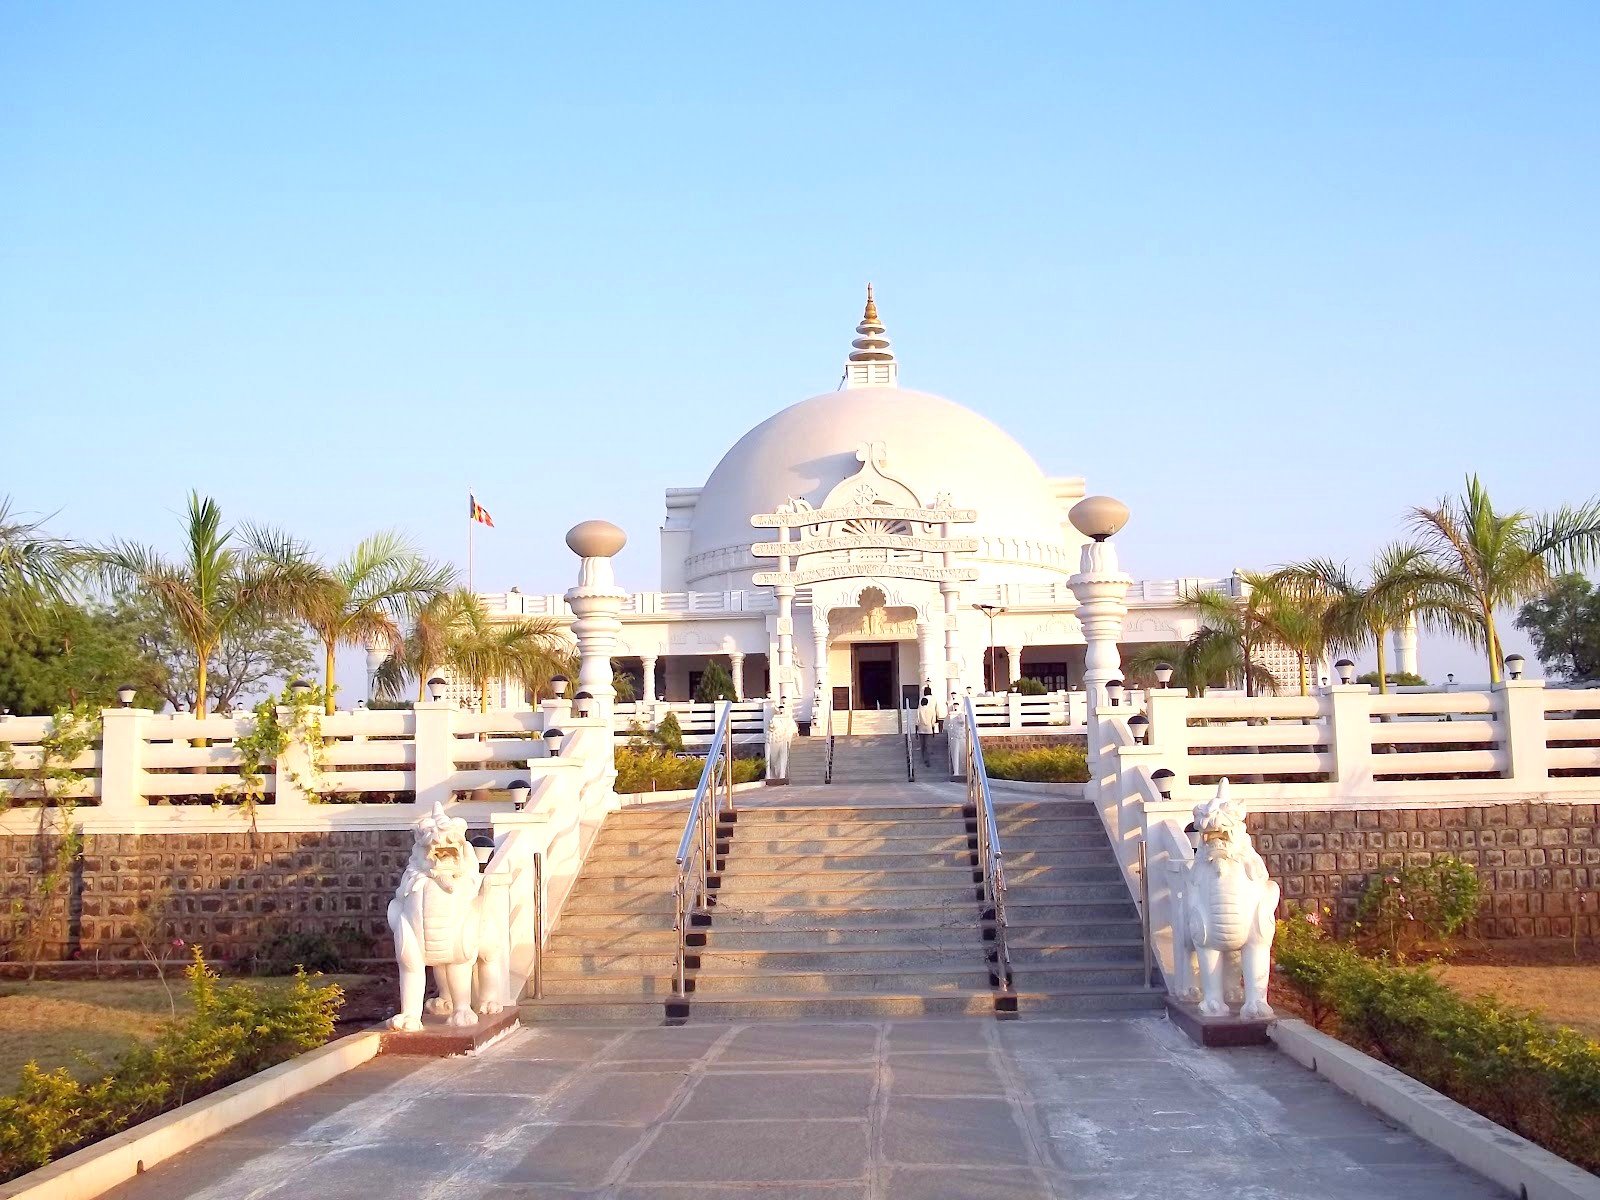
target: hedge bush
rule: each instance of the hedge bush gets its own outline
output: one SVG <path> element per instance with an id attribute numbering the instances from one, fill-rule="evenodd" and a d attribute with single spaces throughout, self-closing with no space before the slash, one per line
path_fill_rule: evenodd
<path id="1" fill-rule="evenodd" d="M 1070 746 L 1017 750 L 985 749 L 983 757 L 989 778 L 1036 782 L 1085 782 L 1089 777 L 1085 747 Z"/>
<path id="2" fill-rule="evenodd" d="M 691 790 L 697 787 L 705 766 L 705 757 L 691 755 L 680 757 L 660 747 L 640 746 L 617 747 L 615 756 L 617 775 L 615 790 L 623 795 L 661 791 Z M 734 758 L 734 779 L 736 783 L 751 782 L 763 778 L 765 765 L 762 758 Z"/>
<path id="3" fill-rule="evenodd" d="M 20 1086 L 12 1095 L 0 1098 L 0 1180 L 10 1179 L 45 1165 L 61 1156 L 323 1044 L 331 1035 L 343 992 L 335 985 L 313 986 L 302 972 L 288 988 L 261 988 L 239 983 L 224 987 L 197 952 L 187 974 L 193 1011 L 183 1019 L 169 1022 L 151 1042 L 138 1044 L 114 1058 L 100 1077 L 81 1083 L 65 1068 L 47 1072 L 31 1062 L 24 1067 Z"/>
<path id="4" fill-rule="evenodd" d="M 1442 855 L 1427 865 L 1386 870 L 1372 877 L 1359 900 L 1355 929 L 1359 934 L 1382 940 L 1397 956 L 1425 938 L 1446 939 L 1460 930 L 1476 913 L 1482 901 L 1481 883 L 1474 868 L 1455 856 Z"/>
<path id="5" fill-rule="evenodd" d="M 1559 1155 L 1591 1171 L 1600 1170 L 1600 1043 L 1527 1011 L 1486 998 L 1466 999 L 1448 987 L 1427 966 L 1407 966 L 1363 955 L 1353 947 L 1328 939 L 1311 919 L 1297 913 L 1279 922 L 1275 950 L 1275 973 L 1305 1000 L 1314 1023 L 1329 1026 L 1340 1038 Z"/>

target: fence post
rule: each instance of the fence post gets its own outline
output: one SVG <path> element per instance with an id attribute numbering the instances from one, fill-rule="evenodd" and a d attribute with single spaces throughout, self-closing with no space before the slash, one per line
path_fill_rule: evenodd
<path id="1" fill-rule="evenodd" d="M 1023 698 L 1020 693 L 1009 690 L 1006 694 L 1007 716 L 1007 724 L 1010 729 L 1019 729 L 1023 726 L 1022 711 L 1022 704 Z"/>
<path id="2" fill-rule="evenodd" d="M 124 811 L 146 807 L 148 802 L 144 794 L 142 761 L 146 726 L 153 714 L 150 710 L 127 708 L 103 709 L 100 763 L 99 807 L 102 812 Z"/>
<path id="3" fill-rule="evenodd" d="M 1173 772 L 1174 797 L 1180 797 L 1180 790 L 1188 785 L 1187 759 L 1189 751 L 1188 705 L 1189 699 L 1186 690 L 1179 688 L 1154 688 L 1146 692 L 1146 715 L 1150 721 L 1148 746 L 1159 751 L 1159 762 L 1152 763 L 1152 770 L 1163 766 Z"/>
<path id="4" fill-rule="evenodd" d="M 1498 712 L 1508 759 L 1505 777 L 1515 782 L 1520 789 L 1543 790 L 1549 781 L 1544 680 L 1506 680 L 1493 686 L 1499 697 Z"/>
<path id="5" fill-rule="evenodd" d="M 452 795 L 451 785 L 455 772 L 453 723 L 456 706 L 448 700 L 418 702 L 414 707 L 415 771 L 415 804 L 421 810 L 431 810 L 434 803 L 448 804 Z"/>
<path id="6" fill-rule="evenodd" d="M 297 733 L 291 732 L 283 751 L 274 764 L 274 788 L 273 811 L 279 815 L 303 811 L 309 804 L 306 785 L 312 783 L 312 763 L 303 740 Z M 280 729 L 294 730 L 297 710 L 292 706 L 279 706 L 276 711 Z"/>
<path id="7" fill-rule="evenodd" d="M 1326 722 L 1330 751 L 1333 757 L 1332 781 L 1341 799 L 1372 790 L 1371 691 L 1367 684 L 1340 685 L 1326 687 L 1319 706 Z"/>

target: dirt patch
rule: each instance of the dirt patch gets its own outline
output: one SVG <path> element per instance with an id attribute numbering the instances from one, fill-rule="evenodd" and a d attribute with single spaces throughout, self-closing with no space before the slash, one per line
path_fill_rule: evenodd
<path id="1" fill-rule="evenodd" d="M 1600 1039 L 1600 962 L 1557 965 L 1474 965 L 1457 962 L 1442 966 L 1441 978 L 1464 996 L 1486 996 L 1536 1011 L 1555 1023 L 1568 1026 L 1592 1038 Z"/>

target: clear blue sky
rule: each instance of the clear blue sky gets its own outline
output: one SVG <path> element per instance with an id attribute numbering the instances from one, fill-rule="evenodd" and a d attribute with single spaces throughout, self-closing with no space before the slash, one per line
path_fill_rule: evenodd
<path id="1" fill-rule="evenodd" d="M 866 279 L 874 279 L 907 383 L 967 402 L 1015 433 L 1052 474 L 1080 473 L 1133 507 L 1123 558 L 1140 576 L 1215 573 L 1317 553 L 1360 558 L 1398 531 L 1401 514 L 1481 471 L 1501 505 L 1543 507 L 1600 490 L 1600 5 L 1504 4 L 733 5 L 11 4 L 0 10 L 0 403 L 6 436 L 0 490 L 77 537 L 168 541 L 186 488 L 215 493 L 230 516 L 283 524 L 335 553 L 377 526 L 401 525 L 434 554 L 464 556 L 466 489 L 473 484 L 499 526 L 479 539 L 479 587 L 561 590 L 573 571 L 560 534 L 584 516 L 616 519 L 634 539 L 618 565 L 627 585 L 652 586 L 663 487 L 699 484 L 733 437 L 779 407 L 834 385 Z M 1429 673 L 1479 670 L 1471 653 L 1456 649 L 1424 659 Z"/>

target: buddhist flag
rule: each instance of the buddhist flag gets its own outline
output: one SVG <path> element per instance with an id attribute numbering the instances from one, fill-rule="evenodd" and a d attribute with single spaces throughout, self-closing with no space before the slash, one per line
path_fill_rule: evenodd
<path id="1" fill-rule="evenodd" d="M 494 523 L 488 511 L 476 501 L 475 495 L 469 493 L 469 519 L 493 528 Z"/>

